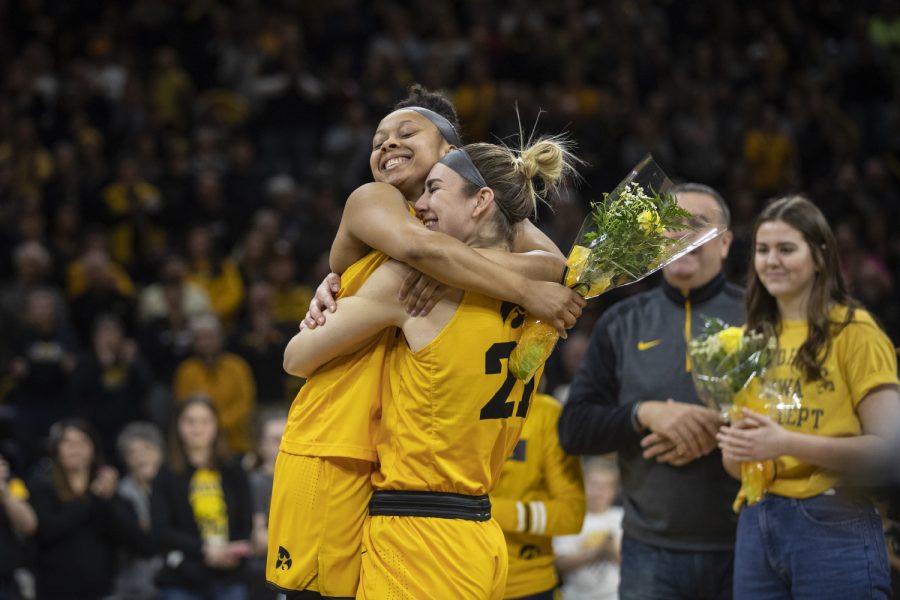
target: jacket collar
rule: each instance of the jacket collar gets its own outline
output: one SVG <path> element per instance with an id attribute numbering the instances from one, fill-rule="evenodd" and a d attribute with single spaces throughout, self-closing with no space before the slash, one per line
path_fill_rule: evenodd
<path id="1" fill-rule="evenodd" d="M 683 304 L 687 301 L 694 303 L 701 303 L 711 298 L 720 292 L 726 286 L 726 278 L 723 272 L 720 272 L 711 280 L 706 284 L 698 288 L 691 289 L 685 297 L 679 288 L 673 286 L 663 279 L 662 285 L 664 293 L 669 299 L 678 304 Z"/>

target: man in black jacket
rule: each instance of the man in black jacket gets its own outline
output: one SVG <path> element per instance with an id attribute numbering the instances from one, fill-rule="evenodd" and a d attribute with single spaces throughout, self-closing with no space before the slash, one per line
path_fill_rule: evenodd
<path id="1" fill-rule="evenodd" d="M 731 242 L 730 231 L 666 267 L 660 287 L 637 295 L 610 308 L 598 321 L 584 359 L 574 379 L 559 423 L 560 443 L 569 454 L 618 453 L 624 508 L 620 595 L 624 599 L 661 600 L 730 598 L 736 519 L 730 507 L 739 485 L 724 472 L 715 438 L 720 422 L 717 412 L 702 405 L 693 387 L 685 343 L 700 330 L 704 316 L 717 317 L 735 326 L 744 323 L 743 290 L 727 283 L 721 270 Z M 729 210 L 718 192 L 701 184 L 683 184 L 672 188 L 681 206 L 711 221 L 728 223 Z"/>

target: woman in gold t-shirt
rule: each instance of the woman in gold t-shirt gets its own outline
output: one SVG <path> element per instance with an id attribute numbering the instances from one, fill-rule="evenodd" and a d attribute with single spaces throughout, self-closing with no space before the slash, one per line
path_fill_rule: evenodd
<path id="1" fill-rule="evenodd" d="M 896 354 L 891 343 L 867 312 L 857 307 L 847 292 L 839 270 L 836 242 L 824 216 L 814 204 L 800 196 L 780 198 L 763 209 L 754 230 L 754 260 L 747 291 L 747 328 L 778 336 L 778 348 L 768 374 L 779 392 L 799 400 L 799 408 L 781 411 L 777 420 L 744 410 L 744 418 L 729 427 L 723 427 L 718 435 L 726 470 L 739 477 L 739 463 L 775 459 L 775 476 L 762 500 L 741 510 L 736 541 L 734 583 L 734 599 L 808 597 L 889 598 L 890 580 L 880 520 L 871 501 L 842 484 L 842 477 L 870 465 L 886 448 L 888 440 L 900 423 Z"/>

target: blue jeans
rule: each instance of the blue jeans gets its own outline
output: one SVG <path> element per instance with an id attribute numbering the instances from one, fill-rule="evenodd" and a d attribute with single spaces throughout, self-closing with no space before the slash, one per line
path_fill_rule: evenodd
<path id="1" fill-rule="evenodd" d="M 817 599 L 889 599 L 891 595 L 889 567 L 880 519 L 871 502 L 839 493 L 832 495 L 821 495 L 801 500 L 768 494 L 756 505 L 743 508 L 739 518 L 735 557 L 734 600 Z"/>
<path id="2" fill-rule="evenodd" d="M 619 593 L 620 600 L 731 600 L 733 553 L 729 551 L 692 551 L 672 550 L 648 545 L 626 535 L 622 542 Z"/>
<path id="3" fill-rule="evenodd" d="M 183 588 L 174 587 L 162 588 L 160 591 L 159 600 L 248 600 L 248 595 L 246 586 L 241 583 L 214 583 L 209 586 L 209 592 L 205 594 L 199 593 Z"/>

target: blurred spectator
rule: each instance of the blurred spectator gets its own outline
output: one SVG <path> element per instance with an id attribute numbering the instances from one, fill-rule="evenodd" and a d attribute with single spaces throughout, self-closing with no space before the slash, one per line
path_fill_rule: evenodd
<path id="1" fill-rule="evenodd" d="M 68 307 L 62 294 L 51 282 L 52 266 L 50 254 L 40 242 L 28 241 L 18 245 L 14 252 L 14 279 L 0 285 L 0 339 L 11 340 L 17 338 L 23 325 L 22 317 L 26 312 L 27 300 L 30 293 L 40 288 L 53 295 L 54 313 L 62 319 L 67 319 Z M 0 365 L 4 362 L 5 355 L 10 347 L 5 345 L 0 352 Z"/>
<path id="2" fill-rule="evenodd" d="M 790 189 L 796 182 L 794 170 L 796 157 L 793 142 L 779 120 L 779 116 L 773 106 L 767 106 L 762 110 L 761 121 L 747 131 L 744 142 L 744 155 L 749 164 L 751 180 L 754 189 L 757 193 L 768 196 L 780 190 Z"/>
<path id="3" fill-rule="evenodd" d="M 275 464 L 282 436 L 286 425 L 287 413 L 282 409 L 263 409 L 257 417 L 258 425 L 255 438 L 255 455 L 257 462 L 248 475 L 253 504 L 253 528 L 252 533 L 253 555 L 249 565 L 251 597 L 260 599 L 275 596 L 270 590 L 266 588 L 265 571 L 265 564 L 267 553 L 269 515 Z"/>
<path id="4" fill-rule="evenodd" d="M 164 558 L 164 566 L 157 579 L 162 600 L 218 598 L 232 600 L 247 600 L 247 588 L 242 580 L 245 557 L 251 553 L 252 503 L 247 476 L 239 464 L 228 459 L 215 409 L 207 399 L 195 396 L 187 399 L 180 405 L 170 436 L 169 456 L 153 483 L 151 499 L 152 533 Z"/>
<path id="5" fill-rule="evenodd" d="M 54 148 L 55 171 L 43 190 L 43 201 L 45 213 L 48 217 L 55 214 L 59 207 L 63 205 L 72 205 L 83 211 L 85 220 L 96 221 L 101 216 L 99 202 L 96 196 L 97 190 L 91 189 L 79 165 L 76 145 L 68 140 L 58 142 Z"/>
<path id="6" fill-rule="evenodd" d="M 70 390 L 74 412 L 92 424 L 96 431 L 101 448 L 105 456 L 118 457 L 116 450 L 119 432 L 128 423 L 145 417 L 145 403 L 153 383 L 153 377 L 149 367 L 141 356 L 134 340 L 127 338 L 118 317 L 110 315 L 100 315 L 94 324 L 90 348 L 80 356 L 76 367 L 71 376 Z"/>
<path id="7" fill-rule="evenodd" d="M 224 332 L 218 319 L 212 315 L 201 315 L 190 320 L 190 327 L 193 337 L 193 355 L 178 366 L 174 378 L 173 386 L 176 402 L 183 403 L 193 395 L 202 394 L 210 398 L 220 418 L 222 433 L 231 452 L 242 453 L 250 449 L 250 424 L 256 401 L 256 392 L 253 374 L 247 362 L 237 355 L 224 350 Z"/>
<path id="8" fill-rule="evenodd" d="M 53 277 L 55 281 L 61 282 L 65 281 L 66 269 L 70 263 L 76 262 L 82 249 L 84 230 L 88 217 L 83 215 L 79 206 L 70 202 L 65 202 L 57 206 L 52 217 L 52 227 L 48 241 L 48 246 L 54 258 Z"/>
<path id="9" fill-rule="evenodd" d="M 150 92 L 155 114 L 161 125 L 173 127 L 176 131 L 184 131 L 188 124 L 188 117 L 191 113 L 190 102 L 194 92 L 193 85 L 189 74 L 181 66 L 178 54 L 174 48 L 165 47 L 158 50 L 155 57 L 155 68 L 152 76 Z"/>
<path id="10" fill-rule="evenodd" d="M 238 268 L 231 259 L 222 257 L 218 243 L 206 227 L 198 226 L 189 231 L 187 243 L 187 257 L 189 266 L 188 281 L 194 283 L 205 290 L 212 304 L 213 310 L 223 323 L 230 324 L 237 313 L 244 298 L 244 284 Z"/>
<path id="11" fill-rule="evenodd" d="M 141 292 L 138 299 L 138 316 L 140 321 L 145 323 L 160 318 L 168 318 L 170 313 L 167 297 L 176 297 L 180 299 L 179 312 L 188 318 L 210 312 L 212 308 L 209 296 L 205 289 L 196 283 L 187 281 L 188 271 L 188 266 L 184 257 L 178 254 L 170 253 L 163 258 L 159 268 L 158 276 L 155 282 L 146 286 Z"/>
<path id="12" fill-rule="evenodd" d="M 161 291 L 164 310 L 162 315 L 152 319 L 143 325 L 140 334 L 140 344 L 157 380 L 169 384 L 172 380 L 177 366 L 190 355 L 193 338 L 189 325 L 190 317 L 185 311 L 185 285 L 162 285 Z M 209 313 L 200 313 L 193 316 L 201 316 Z"/>
<path id="13" fill-rule="evenodd" d="M 463 79 L 455 90 L 453 96 L 453 100 L 460 122 L 465 124 L 465 132 L 466 139 L 472 142 L 480 141 L 487 142 L 492 140 L 490 128 L 496 101 L 496 82 L 491 76 L 489 61 L 483 57 L 475 55 L 470 57 L 465 67 Z"/>
<path id="14" fill-rule="evenodd" d="M 133 296 L 124 294 L 117 288 L 115 278 L 108 255 L 100 249 L 94 249 L 85 253 L 80 260 L 84 277 L 84 291 L 73 296 L 70 302 L 73 323 L 82 345 L 88 345 L 92 338 L 92 332 L 96 321 L 101 315 L 110 314 L 118 318 L 127 335 L 133 335 L 135 322 L 135 302 Z"/>
<path id="15" fill-rule="evenodd" d="M 322 144 L 325 155 L 332 164 L 341 165 L 338 174 L 338 188 L 342 196 L 348 196 L 359 184 L 370 177 L 369 160 L 372 132 L 366 107 L 362 102 L 354 102 L 346 108 L 340 121 L 327 130 L 324 134 Z"/>
<path id="16" fill-rule="evenodd" d="M 70 300 L 84 293 L 88 287 L 85 261 L 86 256 L 94 261 L 95 272 L 103 272 L 113 280 L 116 291 L 122 296 L 133 297 L 136 291 L 134 282 L 123 267 L 109 258 L 108 237 L 104 230 L 95 227 L 86 232 L 81 253 L 77 260 L 67 264 L 65 276 L 66 294 Z M 105 266 L 101 269 L 95 268 L 97 263 L 101 263 Z M 102 261 L 97 255 L 103 255 Z"/>
<path id="17" fill-rule="evenodd" d="M 151 274 L 147 269 L 161 256 L 166 244 L 166 235 L 161 221 L 163 214 L 163 199 L 158 188 L 141 177 L 136 159 L 126 157 L 119 160 L 117 178 L 103 189 L 102 194 L 106 216 L 110 224 L 111 257 L 118 263 L 127 268 L 134 278 L 141 282 L 146 282 Z"/>
<path id="18" fill-rule="evenodd" d="M 43 187 L 52 175 L 54 167 L 52 156 L 48 150 L 42 146 L 38 135 L 33 120 L 25 115 L 21 115 L 15 122 L 9 147 L 9 151 L 13 161 L 13 192 L 21 198 L 36 200 L 40 198 Z"/>
<path id="19" fill-rule="evenodd" d="M 119 483 L 118 492 L 121 497 L 130 503 L 137 516 L 138 525 L 143 535 L 140 540 L 141 553 L 123 552 L 120 557 L 120 564 L 116 578 L 114 596 L 121 600 L 152 600 L 157 598 L 158 591 L 155 585 L 155 578 L 162 567 L 162 558 L 154 553 L 150 537 L 151 531 L 150 496 L 153 482 L 163 461 L 164 453 L 163 435 L 155 425 L 147 422 L 133 422 L 123 428 L 117 439 L 118 455 L 126 466 L 126 474 Z"/>
<path id="20" fill-rule="evenodd" d="M 28 502 L 28 491 L 23 482 L 11 473 L 9 463 L 0 454 L 0 600 L 13 600 L 17 597 L 15 593 L 14 571 L 22 565 L 22 558 L 24 554 L 24 541 L 37 530 L 37 517 Z"/>
<path id="21" fill-rule="evenodd" d="M 233 350 L 246 361 L 251 368 L 256 385 L 258 404 L 285 404 L 289 393 L 288 388 L 289 376 L 285 373 L 282 365 L 284 349 L 288 342 L 295 333 L 299 322 L 283 322 L 276 318 L 273 309 L 275 293 L 272 285 L 265 281 L 258 281 L 250 285 L 245 315 L 236 328 L 233 344 Z M 294 392 L 300 386 L 292 386 Z M 294 377 L 289 378 L 299 383 Z"/>
<path id="22" fill-rule="evenodd" d="M 268 279 L 272 286 L 271 308 L 274 319 L 279 322 L 297 325 L 302 321 L 311 300 L 313 292 L 309 287 L 297 283 L 297 274 L 296 261 L 290 251 L 290 247 L 285 244 L 276 244 L 270 258 L 267 271 Z"/>
<path id="23" fill-rule="evenodd" d="M 263 186 L 263 179 L 262 166 L 258 160 L 253 142 L 248 137 L 237 137 L 228 147 L 228 167 L 224 180 L 224 192 L 229 210 L 233 211 L 237 219 L 237 223 L 243 227 L 250 219 L 258 204 L 258 195 Z M 367 136 L 366 145 L 370 141 Z"/>
<path id="24" fill-rule="evenodd" d="M 193 183 L 193 199 L 182 210 L 188 212 L 182 216 L 186 224 L 202 225 L 216 243 L 219 251 L 229 248 L 240 238 L 240 233 L 245 224 L 242 220 L 242 215 L 238 208 L 229 206 L 223 185 L 222 176 L 219 170 L 204 165 L 197 173 Z M 191 243 L 191 231 L 188 231 L 188 243 Z"/>
<path id="25" fill-rule="evenodd" d="M 39 288 L 29 294 L 24 315 L 24 328 L 12 345 L 12 357 L 9 368 L 15 386 L 10 393 L 10 399 L 16 410 L 15 433 L 29 461 L 34 460 L 45 448 L 44 441 L 51 424 L 66 416 L 71 415 L 72 409 L 65 392 L 69 376 L 76 364 L 77 341 L 69 323 L 55 313 L 55 293 Z"/>
<path id="26" fill-rule="evenodd" d="M 309 222 L 310 217 L 307 213 L 313 208 L 302 201 L 300 188 L 294 178 L 287 174 L 278 174 L 268 179 L 265 186 L 268 206 L 274 210 L 278 220 L 278 228 L 277 237 L 291 244 L 299 244 L 304 235 L 317 235 Z"/>
<path id="27" fill-rule="evenodd" d="M 272 242 L 266 232 L 261 228 L 254 226 L 246 232 L 246 233 L 232 255 L 233 259 L 238 266 L 242 279 L 246 282 L 253 282 L 265 278 L 272 250 Z"/>
<path id="28" fill-rule="evenodd" d="M 137 523 L 134 513 L 125 501 L 116 494 L 119 477 L 116 470 L 104 464 L 91 428 L 87 423 L 77 418 L 55 423 L 50 432 L 50 470 L 32 485 L 30 500 L 37 517 L 35 577 L 38 599 L 101 599 L 110 593 L 114 574 L 117 548 L 134 542 Z"/>
<path id="29" fill-rule="evenodd" d="M 605 458 L 594 458 L 585 461 L 585 486 L 587 511 L 581 531 L 577 535 L 561 536 L 554 539 L 553 546 L 557 556 L 556 564 L 563 578 L 562 596 L 568 600 L 618 600 L 618 591 L 623 509 L 614 505 L 618 492 L 618 471 L 613 461 Z"/>

